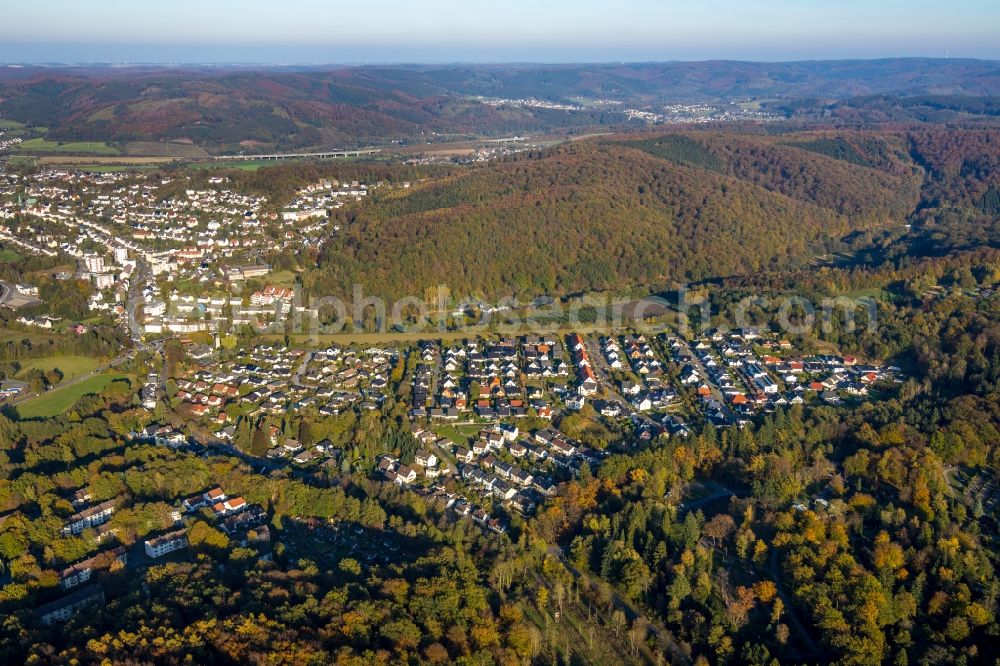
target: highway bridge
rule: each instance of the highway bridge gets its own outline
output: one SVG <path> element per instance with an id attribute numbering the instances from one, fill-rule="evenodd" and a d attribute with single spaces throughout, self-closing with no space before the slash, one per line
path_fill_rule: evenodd
<path id="1" fill-rule="evenodd" d="M 248 161 L 314 158 L 320 159 L 327 158 L 335 158 L 354 157 L 381 152 L 381 149 L 359 149 L 355 150 L 336 150 L 317 152 L 287 153 L 227 155 L 214 156 L 214 160 Z"/>

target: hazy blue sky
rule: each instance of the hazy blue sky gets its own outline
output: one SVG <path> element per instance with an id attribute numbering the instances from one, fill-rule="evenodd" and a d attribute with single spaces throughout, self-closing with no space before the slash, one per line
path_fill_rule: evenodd
<path id="1" fill-rule="evenodd" d="M 899 56 L 936 56 L 1000 58 L 1000 0 L 601 0 L 389 0 L 350 2 L 307 0 L 9 0 L 0 4 L 0 62 L 224 62 L 311 63 L 357 62 L 697 60 L 715 58 L 765 60 Z"/>

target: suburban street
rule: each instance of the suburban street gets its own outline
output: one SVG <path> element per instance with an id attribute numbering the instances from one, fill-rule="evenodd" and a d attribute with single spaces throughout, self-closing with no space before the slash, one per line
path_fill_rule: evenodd
<path id="1" fill-rule="evenodd" d="M 710 378 L 707 370 L 704 366 L 699 356 L 686 339 L 683 343 L 687 353 L 690 357 L 690 365 L 696 369 L 711 392 L 711 396 L 720 406 L 723 413 L 730 423 L 735 423 L 736 419 L 718 386 Z"/>
<path id="2" fill-rule="evenodd" d="M 304 354 L 294 374 L 291 379 L 291 384 L 305 386 L 309 388 L 316 388 L 316 386 L 302 383 L 301 378 L 315 354 L 315 352 L 310 350 Z"/>
<path id="3" fill-rule="evenodd" d="M 611 371 L 603 354 L 598 339 L 593 336 L 587 336 L 584 341 L 590 361 L 606 398 L 613 399 L 621 404 L 623 410 L 631 416 L 636 416 L 646 424 L 655 428 L 662 427 L 658 423 L 645 413 L 640 412 L 633 407 L 631 402 L 622 395 L 610 376 Z"/>
<path id="4" fill-rule="evenodd" d="M 143 328 L 137 317 L 137 309 L 143 301 L 142 285 L 146 283 L 150 276 L 149 264 L 138 254 L 136 268 L 131 279 L 128 297 L 126 302 L 127 324 L 133 343 L 141 348 L 145 347 L 142 342 Z"/>

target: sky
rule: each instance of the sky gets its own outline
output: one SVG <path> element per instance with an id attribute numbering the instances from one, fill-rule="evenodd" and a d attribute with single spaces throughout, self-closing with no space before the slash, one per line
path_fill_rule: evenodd
<path id="1" fill-rule="evenodd" d="M 1000 0 L 658 0 L 378 0 L 374 2 L 327 0 L 4 0 L 0 5 L 0 63 L 60 62 L 316 64 L 482 62 L 601 62 L 727 59 L 764 61 L 915 56 L 1000 59 Z"/>

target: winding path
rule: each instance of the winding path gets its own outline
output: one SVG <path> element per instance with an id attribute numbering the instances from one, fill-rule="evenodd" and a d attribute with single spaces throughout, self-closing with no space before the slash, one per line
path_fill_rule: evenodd
<path id="1" fill-rule="evenodd" d="M 784 586 L 778 560 L 778 550 L 772 547 L 769 558 L 767 572 L 775 584 L 778 595 L 784 605 L 785 615 L 803 644 L 808 648 L 809 653 L 797 655 L 797 658 L 815 657 L 823 659 L 824 652 L 816 642 L 799 616 L 793 601 Z"/>
<path id="2" fill-rule="evenodd" d="M 689 657 L 675 640 L 670 632 L 637 610 L 626 600 L 612 589 L 612 600 L 615 606 L 623 612 L 628 620 L 632 621 L 637 618 L 642 618 L 648 628 L 657 638 L 661 643 L 665 644 L 670 653 L 670 663 L 688 666 L 691 662 Z M 565 557 L 561 547 L 557 545 L 550 545 L 547 552 L 557 558 L 575 577 L 593 589 L 597 585 L 569 562 Z"/>

